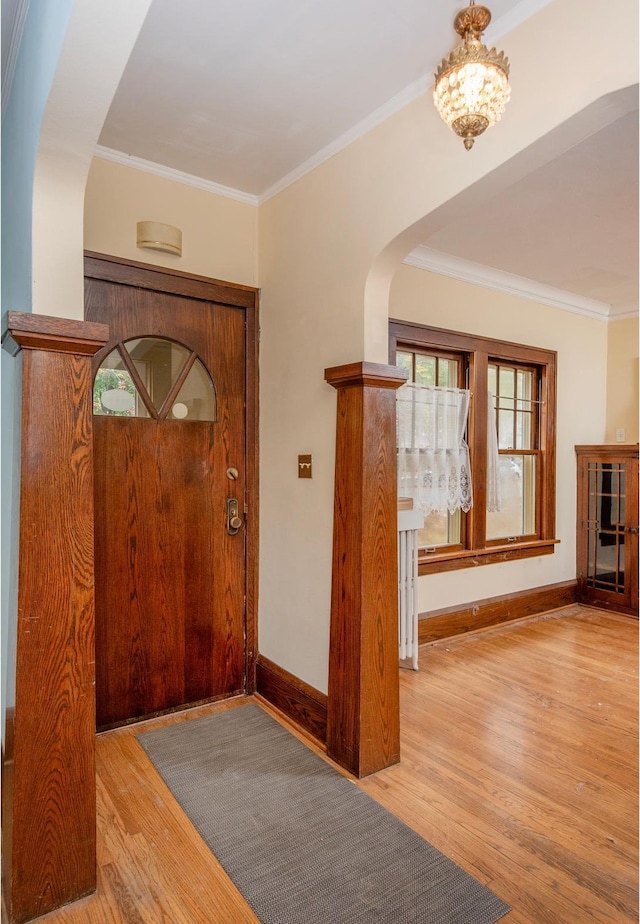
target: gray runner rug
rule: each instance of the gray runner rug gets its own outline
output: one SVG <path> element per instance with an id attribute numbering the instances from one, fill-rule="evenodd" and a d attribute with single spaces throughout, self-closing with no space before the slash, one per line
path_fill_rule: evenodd
<path id="1" fill-rule="evenodd" d="M 427 924 L 492 924 L 510 910 L 508 906 L 305 746 L 256 704 L 246 704 L 217 714 L 140 734 L 138 739 L 185 812 L 263 924 L 404 924 L 411 921 Z"/>

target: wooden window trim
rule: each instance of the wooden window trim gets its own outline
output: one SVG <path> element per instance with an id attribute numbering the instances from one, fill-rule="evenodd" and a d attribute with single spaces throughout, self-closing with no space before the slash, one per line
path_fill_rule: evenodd
<path id="1" fill-rule="evenodd" d="M 556 449 L 556 371 L 557 353 L 550 350 L 393 319 L 389 320 L 389 363 L 395 362 L 396 350 L 405 348 L 419 350 L 429 349 L 466 354 L 469 372 L 469 387 L 473 394 L 486 394 L 488 387 L 488 366 L 491 361 L 510 362 L 539 369 L 541 406 L 539 418 L 538 481 L 536 520 L 539 535 L 506 543 L 501 540 L 486 541 L 486 501 L 487 403 L 470 399 L 468 431 L 469 445 L 474 447 L 473 472 L 474 504 L 467 516 L 467 548 L 460 550 L 449 548 L 442 552 L 421 553 L 418 573 L 425 574 L 553 553 L 556 543 L 555 535 Z"/>

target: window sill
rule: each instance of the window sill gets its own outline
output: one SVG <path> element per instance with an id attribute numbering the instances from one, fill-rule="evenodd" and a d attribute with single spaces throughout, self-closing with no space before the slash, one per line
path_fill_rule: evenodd
<path id="1" fill-rule="evenodd" d="M 561 540 L 537 540 L 518 544 L 495 546 L 479 550 L 468 550 L 440 553 L 430 553 L 421 557 L 419 561 L 418 571 L 419 575 L 423 575 L 480 566 L 493 563 L 511 561 L 543 555 L 552 554 L 555 546 Z"/>

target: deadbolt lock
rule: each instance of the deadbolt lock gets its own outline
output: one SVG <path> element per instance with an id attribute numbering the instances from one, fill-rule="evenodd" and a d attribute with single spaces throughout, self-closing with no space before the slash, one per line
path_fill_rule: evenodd
<path id="1" fill-rule="evenodd" d="M 227 530 L 230 536 L 237 534 L 243 524 L 243 520 L 239 515 L 239 507 L 238 500 L 234 498 L 227 498 Z"/>

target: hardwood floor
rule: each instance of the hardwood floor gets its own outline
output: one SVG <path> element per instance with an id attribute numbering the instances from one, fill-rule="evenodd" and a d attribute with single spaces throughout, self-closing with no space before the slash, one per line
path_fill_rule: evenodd
<path id="1" fill-rule="evenodd" d="M 512 906 L 504 924 L 570 924 L 638 921 L 637 621 L 579 605 L 465 637 L 437 642 L 420 650 L 420 672 L 401 671 L 401 763 L 359 782 L 360 786 Z M 140 725 L 100 734 L 97 745 L 99 893 L 38 920 L 50 924 L 242 924 L 257 920 L 180 810 L 135 739 Z M 172 723 L 238 705 L 243 700 L 234 700 L 147 722 L 146 726 Z"/>

